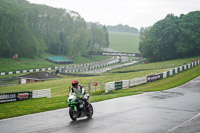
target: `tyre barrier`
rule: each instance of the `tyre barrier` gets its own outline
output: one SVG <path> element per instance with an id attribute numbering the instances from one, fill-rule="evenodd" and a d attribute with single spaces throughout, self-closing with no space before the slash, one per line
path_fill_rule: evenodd
<path id="1" fill-rule="evenodd" d="M 56 67 L 44 68 L 40 69 L 36 69 L 24 70 L 17 71 L 9 72 L 1 72 L 0 74 L 1 76 L 6 75 L 17 74 L 22 73 L 33 72 L 37 72 L 46 71 L 58 69 L 57 65 Z"/>
<path id="2" fill-rule="evenodd" d="M 66 73 L 77 72 L 82 72 L 90 70 L 92 70 L 108 66 L 113 65 L 118 63 L 118 60 L 115 60 L 117 61 L 113 61 L 112 63 L 106 62 L 108 61 L 100 62 L 101 63 L 105 63 L 103 64 L 93 63 L 94 66 L 91 66 L 91 64 L 87 65 L 89 64 L 84 65 L 83 63 L 83 66 L 78 68 L 79 67 L 75 68 L 70 67 L 72 68 L 68 67 L 68 66 L 63 68 L 62 72 Z"/>
<path id="3" fill-rule="evenodd" d="M 151 75 L 150 75 L 143 77 L 136 78 L 128 80 L 117 81 L 111 82 L 107 82 L 106 84 L 106 88 L 105 92 L 107 93 L 112 91 L 115 90 L 123 89 L 132 87 L 136 86 L 150 82 L 152 82 L 169 77 L 181 72 L 185 70 L 187 70 L 200 64 L 200 60 L 196 60 L 198 61 L 194 61 L 186 65 L 180 66 L 164 72 Z"/>

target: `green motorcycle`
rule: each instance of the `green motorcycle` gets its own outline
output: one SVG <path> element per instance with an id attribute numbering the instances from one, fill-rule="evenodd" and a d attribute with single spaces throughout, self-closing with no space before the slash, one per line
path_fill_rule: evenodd
<path id="1" fill-rule="evenodd" d="M 77 118 L 87 117 L 90 118 L 93 116 L 93 109 L 92 105 L 87 101 L 89 100 L 85 100 L 84 102 L 84 99 L 77 97 L 73 95 L 70 95 L 68 98 L 69 114 L 72 120 L 75 121 L 77 120 Z M 87 102 L 87 105 L 84 103 Z"/>

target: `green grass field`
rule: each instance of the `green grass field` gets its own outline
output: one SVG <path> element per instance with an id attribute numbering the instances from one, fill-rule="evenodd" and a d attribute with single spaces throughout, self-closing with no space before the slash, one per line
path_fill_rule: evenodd
<path id="1" fill-rule="evenodd" d="M 130 33 L 116 32 L 109 32 L 109 37 L 110 45 L 109 47 L 115 50 L 122 52 L 137 53 L 139 53 L 139 49 L 138 51 L 139 45 L 139 34 Z"/>
<path id="2" fill-rule="evenodd" d="M 0 87 L 0 93 L 18 91 L 23 91 L 44 89 L 51 88 L 52 94 L 52 98 L 47 98 L 35 99 L 17 102 L 1 104 L 0 109 L 0 119 L 23 115 L 51 110 L 67 107 L 66 100 L 69 90 L 69 86 L 71 86 L 71 81 L 76 78 L 87 90 L 89 82 L 94 81 L 98 81 L 104 83 L 114 81 L 126 80 L 138 77 L 140 77 L 165 71 L 169 69 L 168 64 L 174 63 L 175 66 L 179 66 L 190 62 L 194 59 L 199 59 L 200 57 L 195 57 L 193 58 L 181 59 L 162 62 L 143 64 L 134 65 L 129 67 L 115 70 L 105 74 L 103 76 L 89 77 L 82 77 L 62 76 L 62 79 L 51 80 L 43 82 L 31 83 L 27 84 L 10 86 L 4 87 Z M 147 84 L 127 89 L 123 90 L 116 91 L 110 94 L 106 94 L 103 92 L 99 94 L 93 94 L 91 97 L 91 102 L 95 102 L 104 100 L 123 96 L 134 95 L 139 93 L 143 91 L 155 91 L 168 89 L 182 84 L 200 75 L 200 65 L 189 70 L 184 71 L 179 74 L 175 75 L 171 77 Z M 114 73 L 112 72 L 130 70 L 128 71 L 141 69 L 143 67 L 145 70 L 133 72 L 121 73 Z"/>

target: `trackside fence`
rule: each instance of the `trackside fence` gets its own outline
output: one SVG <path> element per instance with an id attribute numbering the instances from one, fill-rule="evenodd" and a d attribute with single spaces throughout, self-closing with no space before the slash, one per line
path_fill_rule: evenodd
<path id="1" fill-rule="evenodd" d="M 37 90 L 33 90 L 32 93 L 32 98 L 43 98 L 41 97 L 51 98 L 51 89 L 49 88 L 50 89 Z"/>
<path id="2" fill-rule="evenodd" d="M 38 90 L 28 91 L 15 92 L 5 93 L 1 93 L 0 96 L 0 103 L 12 102 L 17 101 L 27 100 L 33 98 L 40 98 L 44 97 L 51 98 L 51 88 L 47 89 Z"/>
<path id="3" fill-rule="evenodd" d="M 143 77 L 136 78 L 128 80 L 117 81 L 109 82 L 106 83 L 106 89 L 105 91 L 106 93 L 111 91 L 116 90 L 128 88 L 136 86 L 143 84 L 145 84 L 149 82 L 152 82 L 169 77 L 181 72 L 185 70 L 187 70 L 196 66 L 200 64 L 200 60 L 196 60 L 198 61 L 194 61 L 186 65 L 180 66 L 164 72 L 151 75 L 150 75 Z"/>
<path id="4" fill-rule="evenodd" d="M 71 65 L 65 66 L 67 67 L 61 66 L 57 66 L 46 68 L 35 69 L 25 70 L 14 71 L 6 72 L 0 72 L 0 76 L 7 75 L 17 74 L 21 73 L 36 72 L 46 71 L 55 70 L 61 69 L 65 71 L 63 72 L 71 72 L 69 73 L 76 72 L 80 72 L 89 70 L 96 69 L 103 67 L 108 66 L 115 64 L 119 63 L 118 62 L 118 60 L 112 62 L 111 61 L 116 59 L 113 57 L 111 58 L 106 60 L 94 62 L 82 64 Z M 111 62 L 111 63 L 107 63 L 107 62 Z"/>

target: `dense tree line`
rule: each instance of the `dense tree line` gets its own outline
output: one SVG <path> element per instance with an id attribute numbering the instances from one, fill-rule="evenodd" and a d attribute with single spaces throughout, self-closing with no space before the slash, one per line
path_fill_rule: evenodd
<path id="1" fill-rule="evenodd" d="M 77 12 L 71 11 L 67 11 L 64 9 L 53 8 L 45 5 L 30 4 L 30 3 L 24 0 L 1 0 L 0 3 L 0 57 L 11 57 L 15 54 L 19 54 L 19 56 L 24 57 L 29 57 L 38 56 L 45 52 L 48 52 L 57 55 L 64 55 L 72 57 L 80 55 L 87 55 L 89 50 L 100 49 L 103 47 L 108 47 L 109 45 L 107 29 L 106 27 L 99 28 L 95 23 L 90 26 L 88 26 L 85 21 Z"/>
<path id="2" fill-rule="evenodd" d="M 185 15 L 180 15 L 180 17 L 175 16 L 172 14 L 168 14 L 163 20 L 159 21 L 156 23 L 150 28 L 143 29 L 143 32 L 140 33 L 140 38 L 141 40 L 139 45 L 139 49 L 143 56 L 147 58 L 151 61 L 157 61 L 166 60 L 185 57 L 190 57 L 200 55 L 200 11 L 194 11 L 196 12 L 191 12 Z"/>
<path id="3" fill-rule="evenodd" d="M 138 29 L 133 27 L 131 27 L 127 25 L 117 24 L 119 25 L 113 26 L 107 26 L 108 30 L 108 31 L 121 32 L 135 33 L 138 33 Z"/>

